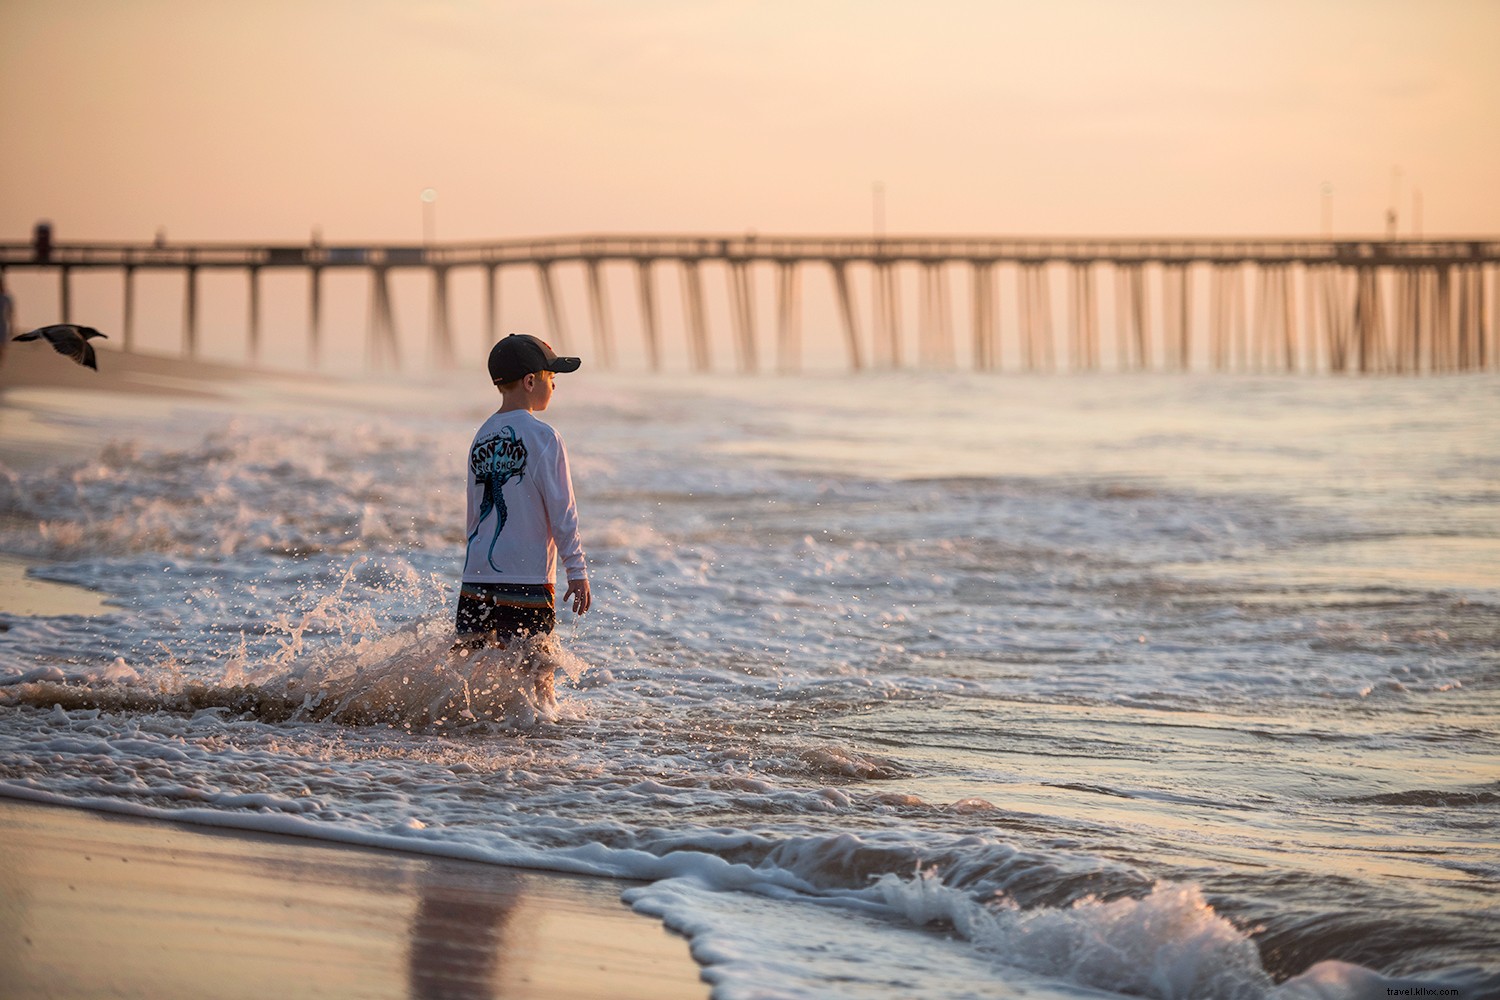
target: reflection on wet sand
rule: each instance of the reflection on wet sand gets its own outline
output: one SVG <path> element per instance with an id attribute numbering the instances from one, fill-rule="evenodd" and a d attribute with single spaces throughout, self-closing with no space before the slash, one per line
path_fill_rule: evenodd
<path id="1" fill-rule="evenodd" d="M 410 996 L 419 1000 L 477 1000 L 498 995 L 496 977 L 504 951 L 515 950 L 507 941 L 507 928 L 522 896 L 520 884 L 496 885 L 491 881 L 482 889 L 465 882 L 461 872 L 438 861 L 424 869 L 418 889 L 420 897 L 411 923 L 408 956 Z"/>
<path id="2" fill-rule="evenodd" d="M 199 829 L 0 798 L 0 963 L 7 1000 L 62 996 L 130 995 L 163 998 L 302 996 L 505 998 L 564 1000 L 604 996 L 661 1000 L 707 996 L 684 941 L 619 903 L 620 883 L 326 844 L 304 839 Z"/>

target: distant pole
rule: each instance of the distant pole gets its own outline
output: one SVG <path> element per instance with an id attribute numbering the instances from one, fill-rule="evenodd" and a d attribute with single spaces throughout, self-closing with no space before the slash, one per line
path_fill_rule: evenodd
<path id="1" fill-rule="evenodd" d="M 135 290 L 134 289 L 135 266 L 127 264 L 124 269 L 123 301 L 122 305 L 123 345 L 124 350 L 129 351 L 133 348 Z"/>
<path id="2" fill-rule="evenodd" d="M 429 246 L 434 242 L 435 234 L 435 209 L 437 197 L 437 191 L 430 187 L 422 190 L 420 197 L 423 209 L 423 246 Z"/>
<path id="3" fill-rule="evenodd" d="M 1332 205 L 1333 185 L 1326 180 L 1321 186 L 1322 202 L 1322 233 L 1325 238 L 1332 238 Z"/>
<path id="4" fill-rule="evenodd" d="M 71 269 L 65 265 L 59 269 L 59 305 L 61 322 L 66 323 L 72 322 Z"/>
<path id="5" fill-rule="evenodd" d="M 877 239 L 883 238 L 885 229 L 885 191 L 883 182 L 875 181 L 872 186 L 873 235 Z"/>
<path id="6" fill-rule="evenodd" d="M 186 269 L 183 330 L 185 354 L 190 358 L 196 357 L 198 346 L 198 267 L 190 264 Z"/>
<path id="7" fill-rule="evenodd" d="M 499 322 L 499 306 L 498 265 L 494 263 L 487 264 L 486 301 L 485 313 L 486 317 L 486 345 L 493 344 L 498 338 L 497 333 Z"/>
<path id="8" fill-rule="evenodd" d="M 261 298 L 260 267 L 253 266 L 248 269 L 248 308 L 247 325 L 250 359 L 254 362 L 259 362 L 261 335 Z"/>

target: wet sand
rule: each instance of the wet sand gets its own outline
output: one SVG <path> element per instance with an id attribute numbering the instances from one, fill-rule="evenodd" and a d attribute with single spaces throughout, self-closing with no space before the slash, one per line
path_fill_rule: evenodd
<path id="1" fill-rule="evenodd" d="M 706 998 L 685 941 L 619 903 L 619 882 L 526 871 L 265 835 L 232 833 L 0 798 L 0 969 L 6 970 L 4 992 L 10 998 L 109 996 L 168 998 L 303 996 L 360 997 L 640 998 Z"/>
<path id="2" fill-rule="evenodd" d="M 0 798 L 0 992 L 8 998 L 99 996 L 172 998 L 293 996 L 518 998 L 522 1000 L 704 998 L 709 994 L 684 940 L 623 905 L 621 882 L 535 872 L 280 837 L 239 834 Z M 74 417 L 94 423 L 114 405 L 137 410 L 255 392 L 256 376 L 230 368 L 102 351 L 98 374 L 45 350 L 22 351 L 12 344 L 0 369 L 0 462 L 16 470 L 87 457 L 99 447 L 74 427 Z M 0 552 L 0 609 L 10 615 L 59 616 L 109 613 L 102 594 L 31 578 L 36 559 Z"/>
<path id="3" fill-rule="evenodd" d="M 27 561 L 0 553 L 0 609 L 8 614 L 26 616 L 96 615 L 106 613 L 108 609 L 101 594 L 81 588 L 37 579 L 28 574 L 33 564 Z"/>

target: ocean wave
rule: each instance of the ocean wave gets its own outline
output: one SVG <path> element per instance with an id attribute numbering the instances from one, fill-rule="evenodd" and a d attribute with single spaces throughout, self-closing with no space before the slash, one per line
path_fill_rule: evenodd
<path id="1" fill-rule="evenodd" d="M 1500 804 L 1500 789 L 1488 786 L 1479 788 L 1461 789 L 1417 789 L 1340 798 L 1334 801 L 1357 804 L 1449 809 L 1457 809 Z"/>
<path id="2" fill-rule="evenodd" d="M 773 924 L 755 904 L 730 899 L 709 870 L 626 891 L 626 901 L 692 937 L 693 950 L 720 998 L 826 996 L 827 982 L 810 984 L 798 966 L 853 967 L 871 935 L 862 917 L 897 921 L 918 933 L 910 937 L 883 935 L 878 940 L 887 960 L 861 979 L 838 978 L 840 996 L 887 996 L 903 984 L 888 979 L 891 959 L 912 973 L 907 987 L 919 995 L 925 987 L 944 995 L 972 995 L 944 978 L 969 976 L 1043 996 L 1124 995 L 1167 1000 L 1377 1000 L 1390 989 L 1456 989 L 1466 996 L 1478 980 L 1470 970 L 1423 978 L 1393 978 L 1351 963 L 1323 960 L 1280 984 L 1266 969 L 1251 935 L 1216 912 L 1196 885 L 1158 883 L 1140 895 L 1106 900 L 1088 896 L 1069 905 L 1022 908 L 1004 897 L 979 900 L 930 871 L 912 876 L 882 875 L 868 888 L 802 898 L 810 912 Z M 786 902 L 789 891 L 768 884 L 760 893 Z M 954 940 L 966 943 L 967 950 L 953 951 Z M 749 937 L 755 947 L 735 947 Z"/>
<path id="3" fill-rule="evenodd" d="M 426 468 L 435 442 L 421 431 L 402 431 L 397 424 L 295 423 L 237 418 L 188 447 L 153 449 L 131 439 L 106 442 L 95 459 L 56 468 L 18 471 L 0 466 L 0 550 L 54 559 L 147 552 L 180 555 L 226 557 L 248 552 L 291 557 L 327 552 L 359 552 L 380 545 L 423 546 L 461 538 L 462 492 L 429 489 L 425 476 L 404 474 L 403 466 Z M 308 448 L 310 436 L 321 444 Z"/>

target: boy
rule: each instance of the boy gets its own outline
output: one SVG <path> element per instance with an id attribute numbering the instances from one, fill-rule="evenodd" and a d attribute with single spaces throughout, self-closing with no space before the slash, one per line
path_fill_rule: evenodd
<path id="1" fill-rule="evenodd" d="M 576 615 L 585 613 L 592 603 L 565 446 L 557 432 L 534 415 L 546 409 L 553 394 L 555 373 L 575 372 L 582 362 L 578 358 L 558 357 L 546 343 L 530 335 L 512 334 L 494 345 L 488 359 L 489 374 L 502 395 L 502 406 L 479 427 L 468 455 L 467 548 L 455 621 L 461 646 L 506 645 L 512 638 L 550 634 L 555 625 L 553 580 L 560 555 L 569 583 L 564 598 Z M 551 678 L 538 678 L 538 694 L 551 692 Z"/>

